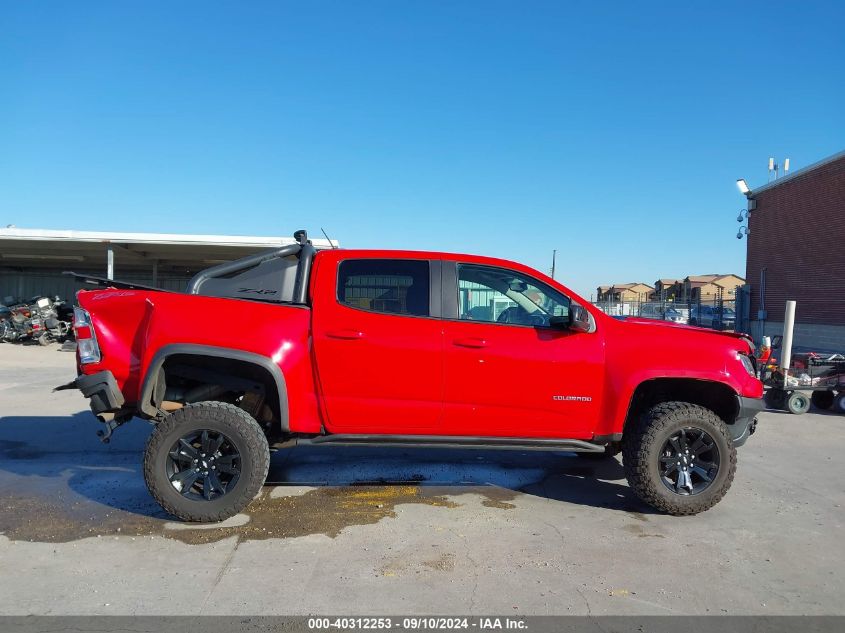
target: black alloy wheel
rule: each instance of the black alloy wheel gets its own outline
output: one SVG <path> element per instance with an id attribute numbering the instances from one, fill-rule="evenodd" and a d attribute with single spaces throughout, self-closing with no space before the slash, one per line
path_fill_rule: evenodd
<path id="1" fill-rule="evenodd" d="M 622 441 L 623 466 L 630 488 L 642 500 L 658 510 L 677 516 L 696 514 L 707 510 L 717 504 L 730 488 L 736 469 L 736 452 L 728 426 L 715 412 L 697 404 L 680 401 L 658 403 L 626 425 Z"/>
<path id="2" fill-rule="evenodd" d="M 709 488 L 718 474 L 720 465 L 720 455 L 718 447 L 713 438 L 704 430 L 692 427 L 684 427 L 668 438 L 661 449 L 660 464 L 660 473 L 663 484 L 671 491 L 677 494 L 686 496 L 699 494 Z"/>
<path id="3" fill-rule="evenodd" d="M 168 453 L 166 468 L 169 481 L 177 492 L 188 499 L 209 501 L 223 496 L 236 486 L 241 470 L 241 456 L 232 441 L 221 432 L 207 429 L 198 429 L 190 432 L 177 440 Z"/>
<path id="4" fill-rule="evenodd" d="M 198 522 L 222 521 L 242 511 L 259 494 L 267 476 L 270 458 L 268 442 L 263 429 L 247 412 L 230 403 L 208 401 L 185 405 L 157 422 L 145 448 L 143 465 L 144 479 L 151 494 L 164 510 L 185 521 Z"/>

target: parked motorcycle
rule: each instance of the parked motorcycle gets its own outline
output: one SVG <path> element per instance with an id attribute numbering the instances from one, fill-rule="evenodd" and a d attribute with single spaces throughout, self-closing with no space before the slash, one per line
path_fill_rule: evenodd
<path id="1" fill-rule="evenodd" d="M 32 297 L 31 304 L 4 305 L 0 311 L 0 342 L 24 342 L 31 340 L 41 345 L 47 345 L 52 341 L 62 342 L 72 337 L 72 306 L 67 305 L 58 295 L 52 299 L 41 296 Z"/>
<path id="2" fill-rule="evenodd" d="M 0 311 L 0 341 L 5 342 L 20 342 L 32 337 L 31 311 L 28 305 L 21 304 L 10 306 L 3 306 L 5 310 Z"/>
<path id="3" fill-rule="evenodd" d="M 60 309 L 65 303 L 60 297 L 56 296 L 52 299 L 45 297 L 34 298 L 34 304 L 31 313 L 30 321 L 32 332 L 31 337 L 41 345 L 46 345 L 54 341 L 61 342 L 67 339 L 72 329 L 70 321 L 63 320 L 60 316 Z"/>

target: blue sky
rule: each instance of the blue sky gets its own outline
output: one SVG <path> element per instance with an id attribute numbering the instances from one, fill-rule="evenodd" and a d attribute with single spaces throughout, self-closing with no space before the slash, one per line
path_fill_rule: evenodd
<path id="1" fill-rule="evenodd" d="M 302 226 L 317 234 L 321 225 L 348 247 L 416 248 L 471 252 L 506 257 L 548 270 L 552 249 L 558 249 L 558 278 L 588 297 L 598 284 L 717 272 L 744 272 L 744 241 L 736 240 L 736 213 L 745 203 L 733 184 L 742 175 L 753 185 L 765 182 L 767 157 L 790 157 L 794 170 L 845 148 L 845 3 L 823 3 L 547 2 L 387 2 L 7 2 L 0 10 L 0 225 L 42 228 L 285 235 Z"/>

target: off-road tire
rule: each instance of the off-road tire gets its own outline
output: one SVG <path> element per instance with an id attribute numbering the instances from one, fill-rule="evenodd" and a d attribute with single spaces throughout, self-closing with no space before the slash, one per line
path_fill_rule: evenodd
<path id="1" fill-rule="evenodd" d="M 188 405 L 176 411 L 157 424 L 146 445 L 143 464 L 144 478 L 150 493 L 167 512 L 185 521 L 192 522 L 218 522 L 233 516 L 243 510 L 258 494 L 266 480 L 270 458 L 268 442 L 259 424 L 247 413 L 233 404 L 209 401 Z M 166 465 L 171 447 L 188 432 L 198 429 L 206 429 L 222 433 L 235 444 L 240 454 L 240 476 L 233 489 L 216 499 L 206 500 L 194 500 L 183 497 L 171 484 L 166 473 Z"/>
<path id="2" fill-rule="evenodd" d="M 845 392 L 839 392 L 834 401 L 832 409 L 836 412 L 841 414 L 845 414 Z"/>
<path id="3" fill-rule="evenodd" d="M 830 409 L 833 405 L 836 397 L 834 391 L 824 390 L 817 390 L 812 392 L 811 397 L 812 404 L 817 408 L 823 410 Z"/>
<path id="4" fill-rule="evenodd" d="M 730 433 L 725 423 L 712 411 L 702 406 L 684 402 L 672 401 L 656 405 L 635 421 L 631 421 L 625 431 L 622 443 L 623 465 L 630 488 L 644 502 L 659 510 L 676 516 L 697 514 L 707 510 L 720 501 L 730 487 L 734 477 L 737 463 L 736 452 Z M 719 452 L 720 460 L 718 471 L 712 482 L 706 489 L 695 495 L 683 495 L 672 491 L 662 481 L 659 468 L 661 450 L 666 442 L 675 432 L 688 427 L 703 430 L 713 439 Z"/>

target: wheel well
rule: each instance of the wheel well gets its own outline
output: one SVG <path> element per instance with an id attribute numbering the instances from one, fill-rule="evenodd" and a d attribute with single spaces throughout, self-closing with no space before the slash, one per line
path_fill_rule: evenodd
<path id="1" fill-rule="evenodd" d="M 159 410 L 175 410 L 186 404 L 208 400 L 231 403 L 248 412 L 268 432 L 278 433 L 283 416 L 281 395 L 276 381 L 270 371 L 262 365 L 245 360 L 227 357 L 177 353 L 167 356 L 158 371 L 152 391 L 152 403 Z"/>
<path id="2" fill-rule="evenodd" d="M 703 380 L 674 378 L 661 378 L 646 381 L 640 384 L 635 391 L 630 404 L 626 422 L 637 419 L 641 414 L 657 404 L 670 401 L 681 401 L 700 405 L 711 410 L 730 426 L 736 421 L 739 411 L 739 404 L 736 392 L 730 387 L 722 383 Z"/>

